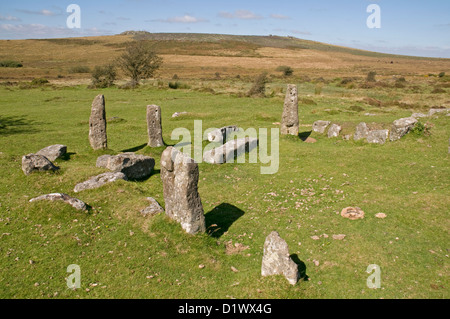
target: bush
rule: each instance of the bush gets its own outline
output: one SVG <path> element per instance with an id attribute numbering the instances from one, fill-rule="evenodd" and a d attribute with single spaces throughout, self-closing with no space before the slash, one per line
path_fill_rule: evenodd
<path id="1" fill-rule="evenodd" d="M 177 74 L 174 74 L 172 78 L 174 80 L 178 80 L 179 78 Z"/>
<path id="2" fill-rule="evenodd" d="M 366 81 L 369 82 L 376 82 L 376 78 L 375 78 L 377 74 L 375 71 L 372 71 L 368 73 Z"/>
<path id="3" fill-rule="evenodd" d="M 6 61 L 0 61 L 0 67 L 19 68 L 24 66 L 23 65 L 23 64 L 16 61 L 8 60 L 4 60 Z"/>
<path id="4" fill-rule="evenodd" d="M 294 72 L 294 71 L 291 67 L 287 66 L 280 66 L 278 67 L 277 67 L 276 71 L 281 72 L 282 72 L 284 76 L 291 76 Z"/>
<path id="5" fill-rule="evenodd" d="M 91 69 L 89 67 L 85 66 L 75 66 L 69 69 L 69 73 L 73 74 L 80 73 L 90 73 L 91 71 Z"/>
<path id="6" fill-rule="evenodd" d="M 446 73 L 444 72 L 440 72 L 442 73 L 439 73 L 438 77 L 439 75 L 439 78 L 443 78 L 444 77 Z"/>
<path id="7" fill-rule="evenodd" d="M 253 85 L 247 94 L 248 97 L 265 97 L 265 87 L 268 82 L 267 72 L 264 72 L 259 75 L 255 80 L 254 84 Z"/>
<path id="8" fill-rule="evenodd" d="M 178 82 L 169 82 L 168 86 L 170 87 L 168 88 L 175 89 L 190 89 L 190 86 L 186 84 L 182 83 L 181 83 L 177 81 Z"/>
<path id="9" fill-rule="evenodd" d="M 93 72 L 92 73 L 92 87 L 97 88 L 105 88 L 113 86 L 116 79 L 116 70 L 114 66 L 112 65 L 108 65 L 104 66 L 96 66 Z"/>
<path id="10" fill-rule="evenodd" d="M 315 87 L 315 95 L 321 95 L 323 87 L 323 83 L 317 83 Z"/>
<path id="11" fill-rule="evenodd" d="M 430 136 L 431 134 L 431 125 L 428 123 L 424 124 L 419 121 L 419 122 L 416 123 L 414 128 L 411 131 L 412 134 L 417 137 L 426 136 Z"/>
<path id="12" fill-rule="evenodd" d="M 32 86 L 39 86 L 49 83 L 49 81 L 47 79 L 43 78 L 36 78 L 32 80 L 31 83 Z"/>

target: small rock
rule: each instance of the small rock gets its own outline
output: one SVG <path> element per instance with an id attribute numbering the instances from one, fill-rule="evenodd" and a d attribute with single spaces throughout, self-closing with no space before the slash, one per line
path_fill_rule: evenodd
<path id="1" fill-rule="evenodd" d="M 317 267 L 320 265 L 320 262 L 316 260 L 313 260 L 314 265 Z"/>
<path id="2" fill-rule="evenodd" d="M 320 240 L 320 237 L 318 236 L 312 236 L 311 239 L 316 240 Z"/>
<path id="3" fill-rule="evenodd" d="M 383 213 L 379 213 L 375 215 L 377 219 L 378 218 L 380 219 L 384 219 L 388 216 L 387 215 Z"/>
<path id="4" fill-rule="evenodd" d="M 317 142 L 317 140 L 313 138 L 309 137 L 307 137 L 304 141 L 305 143 L 312 144 Z"/>
<path id="5" fill-rule="evenodd" d="M 205 267 L 205 265 L 201 264 L 200 266 L 199 264 L 199 269 L 204 269 Z"/>
<path id="6" fill-rule="evenodd" d="M 164 212 L 164 210 L 160 205 L 155 199 L 151 197 L 147 197 L 147 199 L 150 203 L 150 205 L 141 211 L 141 215 L 142 214 L 145 216 L 151 216 Z"/>
<path id="7" fill-rule="evenodd" d="M 340 125 L 336 124 L 332 124 L 328 131 L 328 138 L 334 138 L 339 136 L 342 129 L 342 127 Z"/>
<path id="8" fill-rule="evenodd" d="M 369 132 L 367 138 L 367 142 L 373 144 L 385 144 L 388 138 L 389 134 L 389 130 L 375 130 Z"/>
<path id="9" fill-rule="evenodd" d="M 189 114 L 186 112 L 177 112 L 173 114 L 172 117 L 172 118 L 176 118 L 181 116 L 184 115 Z"/>
<path id="10" fill-rule="evenodd" d="M 348 208 L 344 208 L 341 212 L 341 216 L 348 219 L 353 220 L 363 219 L 365 215 L 364 211 L 363 211 L 358 207 L 346 207 Z"/>
<path id="11" fill-rule="evenodd" d="M 367 137 L 369 133 L 369 129 L 366 123 L 364 122 L 362 122 L 357 125 L 354 137 L 355 142 L 356 141 L 367 138 Z"/>
<path id="12" fill-rule="evenodd" d="M 239 270 L 232 266 L 231 269 L 232 271 L 236 273 L 240 271 Z"/>
<path id="13" fill-rule="evenodd" d="M 114 156 L 108 155 L 100 156 L 97 160 L 96 166 L 108 169 L 114 172 L 121 172 L 125 174 L 128 179 L 134 179 L 136 180 L 143 179 L 150 176 L 152 172 L 155 165 L 155 160 L 152 158 L 147 156 L 134 154 L 135 153 L 124 153 Z"/>
<path id="14" fill-rule="evenodd" d="M 317 121 L 313 123 L 313 131 L 318 133 L 322 134 L 324 133 L 326 129 L 331 123 L 330 121 Z"/>
<path id="15" fill-rule="evenodd" d="M 332 236 L 334 240 L 342 240 L 346 238 L 346 235 L 342 234 L 338 234 L 340 235 L 334 235 Z"/>

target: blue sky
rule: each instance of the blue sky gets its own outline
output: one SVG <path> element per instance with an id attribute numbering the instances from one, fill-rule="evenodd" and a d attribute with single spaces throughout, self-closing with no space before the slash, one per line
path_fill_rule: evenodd
<path id="1" fill-rule="evenodd" d="M 299 38 L 381 52 L 410 55 L 450 58 L 450 0 L 326 0 L 307 1 L 299 0 L 229 0 L 225 1 L 183 0 L 90 0 L 72 0 L 68 1 L 54 0 L 23 0 L 9 1 L 1 0 L 0 5 L 0 39 L 15 39 L 46 38 L 118 34 L 126 30 L 145 30 L 151 32 L 213 33 L 247 35 L 287 35 Z M 72 3 L 81 6 L 81 29 L 67 29 L 66 21 L 69 14 L 65 9 Z M 378 4 L 381 9 L 381 28 L 371 29 L 367 27 L 366 21 L 370 14 L 366 10 L 369 4 Z"/>

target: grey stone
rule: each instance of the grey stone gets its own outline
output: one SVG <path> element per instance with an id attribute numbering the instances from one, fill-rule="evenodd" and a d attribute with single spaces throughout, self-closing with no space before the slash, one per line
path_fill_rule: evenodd
<path id="1" fill-rule="evenodd" d="M 340 125 L 336 124 L 332 124 L 329 129 L 328 132 L 328 138 L 334 138 L 339 136 L 342 129 Z"/>
<path id="2" fill-rule="evenodd" d="M 428 115 L 421 113 L 414 113 L 410 116 L 417 119 L 422 118 L 428 117 Z"/>
<path id="3" fill-rule="evenodd" d="M 104 95 L 98 95 L 94 100 L 92 104 L 90 120 L 89 121 L 89 139 L 91 147 L 95 150 L 106 149 L 107 147 L 107 135 L 106 130 L 107 126 L 105 104 L 105 100 Z"/>
<path id="4" fill-rule="evenodd" d="M 166 215 L 170 218 L 178 222 L 185 231 L 190 234 L 195 234 L 201 232 L 205 232 L 205 217 L 201 199 L 198 193 L 198 185 L 199 173 L 198 164 L 191 158 L 172 147 L 168 147 L 163 153 L 161 157 L 161 178 L 163 182 L 163 189 Z"/>
<path id="5" fill-rule="evenodd" d="M 446 108 L 431 108 L 429 111 L 428 116 L 431 117 L 436 114 L 443 113 L 449 113 L 450 111 L 450 109 Z"/>
<path id="6" fill-rule="evenodd" d="M 323 121 L 322 120 L 314 122 L 313 127 L 313 131 L 318 133 L 323 134 L 324 133 L 326 129 L 331 123 L 330 121 Z"/>
<path id="7" fill-rule="evenodd" d="M 368 143 L 377 144 L 385 144 L 388 138 L 389 134 L 389 130 L 372 130 L 374 131 L 369 131 L 369 133 L 367 137 L 367 141 Z"/>
<path id="8" fill-rule="evenodd" d="M 121 172 L 106 172 L 108 173 L 101 174 L 97 176 L 95 176 L 84 182 L 77 184 L 74 189 L 74 192 L 78 193 L 79 192 L 90 189 L 94 189 L 99 188 L 106 184 L 114 182 L 120 180 L 127 180 L 127 178 L 125 174 Z"/>
<path id="9" fill-rule="evenodd" d="M 53 193 L 51 194 L 43 195 L 36 198 L 31 199 L 29 202 L 33 202 L 45 200 L 54 201 L 62 201 L 70 205 L 76 209 L 79 210 L 84 211 L 88 210 L 86 204 L 82 201 L 76 198 L 74 198 L 66 194 L 58 193 Z"/>
<path id="10" fill-rule="evenodd" d="M 43 172 L 44 171 L 56 171 L 60 168 L 54 165 L 49 159 L 42 155 L 33 154 L 29 154 L 22 157 L 22 169 L 25 175 L 29 175 L 34 172 L 37 171 Z"/>
<path id="11" fill-rule="evenodd" d="M 222 164 L 235 161 L 233 160 L 246 152 L 249 152 L 256 148 L 258 144 L 258 139 L 256 138 L 247 137 L 242 139 L 232 140 L 220 146 L 209 151 L 204 152 L 203 161 L 210 164 Z"/>
<path id="12" fill-rule="evenodd" d="M 230 134 L 234 132 L 239 132 L 239 127 L 235 126 L 226 126 L 208 133 L 208 141 L 210 142 L 223 143 L 227 141 L 227 136 L 228 138 Z"/>
<path id="13" fill-rule="evenodd" d="M 189 113 L 185 112 L 177 112 L 173 114 L 172 117 L 172 118 L 176 118 L 182 116 L 182 115 L 186 115 Z"/>
<path id="14" fill-rule="evenodd" d="M 292 84 L 288 84 L 287 89 L 282 117 L 281 126 L 281 135 L 291 135 L 298 136 L 299 132 L 298 104 L 298 97 L 297 86 Z"/>
<path id="15" fill-rule="evenodd" d="M 109 155 L 100 156 L 97 160 L 96 166 L 108 169 L 114 172 L 121 172 L 125 174 L 128 179 L 137 180 L 143 179 L 149 177 L 151 174 L 155 165 L 155 160 L 152 158 L 147 156 L 134 154 L 135 153 L 123 153 L 115 156 Z"/>
<path id="16" fill-rule="evenodd" d="M 280 275 L 284 275 L 291 285 L 295 285 L 298 281 L 300 276 L 298 269 L 298 265 L 291 259 L 286 241 L 282 239 L 278 233 L 274 231 L 266 238 L 264 245 L 264 252 L 261 271 L 262 276 Z"/>
<path id="17" fill-rule="evenodd" d="M 154 198 L 150 197 L 147 198 L 147 199 L 150 203 L 150 205 L 141 211 L 141 214 L 145 216 L 151 216 L 164 212 L 164 210 L 160 205 Z"/>
<path id="18" fill-rule="evenodd" d="M 42 155 L 46 157 L 51 161 L 54 161 L 59 158 L 63 156 L 67 153 L 67 146 L 58 144 L 56 145 L 52 145 L 45 148 L 37 152 L 36 155 Z"/>
<path id="19" fill-rule="evenodd" d="M 369 133 L 369 129 L 366 123 L 364 122 L 362 122 L 357 125 L 354 137 L 355 142 L 356 141 L 367 138 L 367 137 Z"/>
<path id="20" fill-rule="evenodd" d="M 409 133 L 411 129 L 413 129 L 415 125 L 418 121 L 417 119 L 413 117 L 408 117 L 410 118 L 404 118 L 394 121 L 390 132 L 390 141 L 394 141 L 398 140 L 408 133 Z"/>
<path id="21" fill-rule="evenodd" d="M 157 147 L 164 146 L 164 142 L 162 136 L 161 112 L 161 108 L 156 105 L 148 105 L 147 108 L 147 119 L 148 137 L 149 139 L 148 146 L 153 147 Z"/>

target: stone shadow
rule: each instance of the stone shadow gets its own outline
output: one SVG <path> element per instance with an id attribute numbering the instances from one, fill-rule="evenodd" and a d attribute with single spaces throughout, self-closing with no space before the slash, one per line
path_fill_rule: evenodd
<path id="1" fill-rule="evenodd" d="M 235 222 L 241 217 L 245 214 L 242 210 L 230 204 L 226 203 L 222 203 L 209 212 L 205 216 L 205 221 L 207 232 L 210 236 L 216 238 L 220 238 L 231 226 Z"/>
<path id="2" fill-rule="evenodd" d="M 126 149 L 119 152 L 126 153 L 133 152 L 133 153 L 138 151 L 146 147 L 147 145 L 147 143 L 141 145 L 128 149 Z"/>
<path id="3" fill-rule="evenodd" d="M 299 133 L 298 137 L 299 135 L 299 137 L 302 141 L 306 141 L 309 136 L 310 138 L 310 136 L 312 133 L 312 131 L 307 131 L 309 132 L 305 132 Z"/>
<path id="4" fill-rule="evenodd" d="M 308 281 L 309 279 L 308 275 L 306 274 L 306 270 L 307 268 L 305 263 L 299 259 L 298 255 L 297 254 L 293 254 L 289 257 L 297 264 L 298 268 L 299 276 L 300 279 L 298 280 Z"/>

